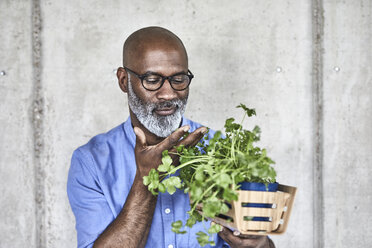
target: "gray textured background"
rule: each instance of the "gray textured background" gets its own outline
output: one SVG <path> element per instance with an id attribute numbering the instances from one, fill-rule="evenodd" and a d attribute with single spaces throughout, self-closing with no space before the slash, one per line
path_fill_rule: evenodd
<path id="1" fill-rule="evenodd" d="M 369 247 L 372 242 L 371 222 L 372 193 L 368 184 L 372 170 L 372 110 L 372 0 L 280 0 L 136 1 L 114 0 L 102 1 L 0 0 L 0 92 L 0 126 L 1 130 L 0 149 L 0 247 L 76 247 L 76 238 L 74 218 L 69 206 L 65 190 L 70 158 L 73 150 L 86 142 L 94 135 L 108 130 L 124 121 L 128 115 L 126 96 L 119 90 L 114 71 L 121 63 L 122 43 L 130 33 L 145 26 L 158 25 L 172 30 L 183 40 L 189 54 L 190 70 L 195 74 L 186 116 L 215 129 L 221 129 L 226 118 L 233 116 L 240 119 L 240 111 L 233 108 L 241 102 L 256 108 L 258 116 L 249 121 L 262 127 L 262 144 L 268 148 L 270 156 L 275 160 L 280 183 L 298 186 L 298 193 L 287 233 L 273 238 L 278 247 Z"/>

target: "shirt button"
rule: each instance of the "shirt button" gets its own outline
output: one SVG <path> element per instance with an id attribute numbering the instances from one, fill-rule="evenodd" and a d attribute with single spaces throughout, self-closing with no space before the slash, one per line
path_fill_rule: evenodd
<path id="1" fill-rule="evenodd" d="M 167 248 L 171 248 L 175 247 L 171 244 L 167 246 L 169 247 Z"/>
<path id="2" fill-rule="evenodd" d="M 168 208 L 167 208 L 163 211 L 167 214 L 168 214 L 172 211 Z M 174 248 L 172 247 L 174 246 L 170 247 L 171 245 L 167 247 L 172 248 Z"/>

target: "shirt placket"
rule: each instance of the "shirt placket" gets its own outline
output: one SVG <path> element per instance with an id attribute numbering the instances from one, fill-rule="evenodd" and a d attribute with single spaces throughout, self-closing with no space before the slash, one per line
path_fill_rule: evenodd
<path id="1" fill-rule="evenodd" d="M 165 247 L 170 248 L 176 248 L 176 235 L 171 229 L 171 225 L 175 220 L 175 215 L 172 196 L 166 193 L 161 195 L 161 203 L 162 208 L 161 210 L 162 214 L 162 218 L 164 225 L 164 237 Z"/>

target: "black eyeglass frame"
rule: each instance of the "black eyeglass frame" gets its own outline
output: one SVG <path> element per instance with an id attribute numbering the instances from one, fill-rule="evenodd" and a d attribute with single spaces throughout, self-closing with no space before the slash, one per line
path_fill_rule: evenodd
<path id="1" fill-rule="evenodd" d="M 183 72 L 177 73 L 170 76 L 164 76 L 160 74 L 152 72 L 149 72 L 141 75 L 135 72 L 127 67 L 124 66 L 124 70 L 125 69 L 137 76 L 141 81 L 142 86 L 147 90 L 150 91 L 156 91 L 160 89 L 163 85 L 166 80 L 169 82 L 173 90 L 177 91 L 181 91 L 186 90 L 189 86 L 191 82 L 191 81 L 194 77 L 194 76 L 190 70 L 188 70 L 188 74 L 186 74 Z M 161 77 L 162 79 L 161 83 L 159 87 L 155 89 L 149 89 L 145 87 L 143 82 L 145 78 L 146 77 L 151 75 L 155 75 Z M 189 81 L 187 85 L 184 89 L 175 89 L 173 86 L 172 81 L 173 77 L 177 76 L 180 75 L 185 75 L 189 77 Z"/>

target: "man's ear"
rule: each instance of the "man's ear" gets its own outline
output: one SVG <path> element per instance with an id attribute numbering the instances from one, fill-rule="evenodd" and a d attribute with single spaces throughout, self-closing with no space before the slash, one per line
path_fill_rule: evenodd
<path id="1" fill-rule="evenodd" d="M 117 70 L 117 75 L 119 86 L 123 92 L 127 93 L 128 91 L 128 77 L 127 72 L 123 67 L 119 67 Z"/>

